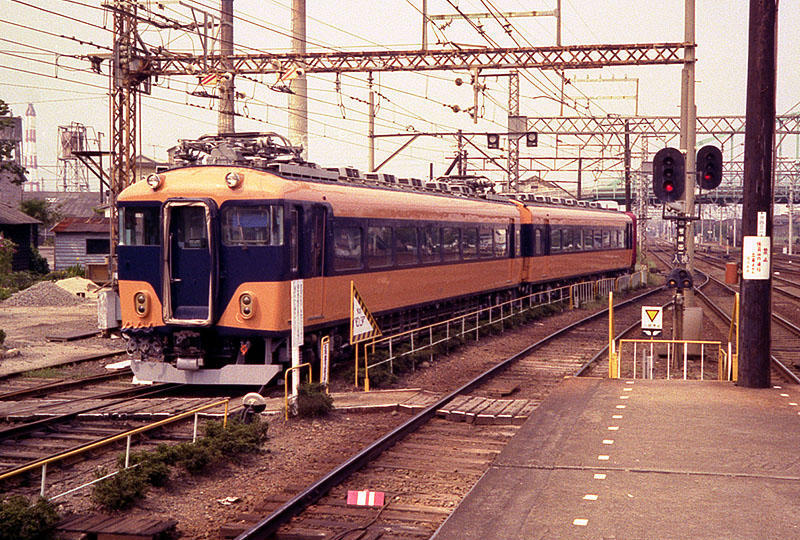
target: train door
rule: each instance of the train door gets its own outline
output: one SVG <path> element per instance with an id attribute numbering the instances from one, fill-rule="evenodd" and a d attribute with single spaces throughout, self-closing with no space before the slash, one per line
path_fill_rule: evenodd
<path id="1" fill-rule="evenodd" d="M 323 205 L 315 205 L 308 207 L 293 204 L 289 209 L 289 223 L 290 273 L 293 279 L 304 278 L 304 315 L 307 320 L 311 321 L 324 317 L 323 310 L 325 298 L 324 268 L 326 209 Z"/>
<path id="2" fill-rule="evenodd" d="M 211 325 L 213 315 L 213 301 L 215 270 L 216 262 L 212 230 L 213 202 L 201 200 L 199 201 L 168 201 L 164 208 L 164 286 L 165 295 L 164 310 L 164 322 L 201 326 Z"/>

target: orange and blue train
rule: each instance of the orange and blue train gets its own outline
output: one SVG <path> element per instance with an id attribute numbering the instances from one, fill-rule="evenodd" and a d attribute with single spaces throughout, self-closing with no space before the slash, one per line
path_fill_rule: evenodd
<path id="1" fill-rule="evenodd" d="M 119 236 L 117 267 L 122 324 L 135 375 L 142 380 L 204 384 L 262 385 L 280 373 L 288 362 L 291 321 L 291 281 L 303 279 L 304 338 L 310 351 L 324 334 L 346 347 L 351 306 L 351 280 L 382 327 L 404 324 L 436 312 L 528 294 L 569 280 L 623 274 L 635 265 L 635 218 L 629 213 L 587 207 L 546 204 L 502 198 L 449 193 L 404 187 L 388 174 L 364 179 L 354 169 L 325 169 L 294 159 L 281 161 L 253 158 L 253 152 L 218 153 L 215 159 L 197 159 L 194 152 L 192 160 L 129 186 L 118 195 Z"/>

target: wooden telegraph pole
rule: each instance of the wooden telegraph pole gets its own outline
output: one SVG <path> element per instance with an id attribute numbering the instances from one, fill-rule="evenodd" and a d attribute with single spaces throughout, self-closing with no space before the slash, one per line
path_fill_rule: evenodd
<path id="1" fill-rule="evenodd" d="M 775 122 L 776 62 L 775 44 L 776 40 L 777 0 L 750 0 L 747 94 L 745 140 L 742 227 L 743 239 L 741 322 L 738 386 L 764 388 L 770 385 L 771 296 L 772 179 L 772 157 Z"/>

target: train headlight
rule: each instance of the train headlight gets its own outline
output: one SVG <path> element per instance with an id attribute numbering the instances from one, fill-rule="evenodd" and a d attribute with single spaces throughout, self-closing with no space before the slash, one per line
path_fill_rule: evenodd
<path id="1" fill-rule="evenodd" d="M 158 190 L 163 184 L 163 176 L 156 174 L 151 174 L 147 176 L 146 181 L 149 187 L 154 190 Z"/>
<path id="2" fill-rule="evenodd" d="M 137 292 L 134 296 L 134 308 L 137 316 L 144 317 L 148 315 L 150 307 L 150 299 L 148 294 L 144 292 Z"/>
<path id="3" fill-rule="evenodd" d="M 255 308 L 254 301 L 252 294 L 248 292 L 243 292 L 239 297 L 239 308 L 241 316 L 245 319 L 249 319 L 253 317 L 255 312 Z"/>
<path id="4" fill-rule="evenodd" d="M 226 174 L 225 181 L 227 186 L 231 189 L 238 187 L 242 182 L 242 176 L 238 173 L 234 172 L 230 172 Z"/>

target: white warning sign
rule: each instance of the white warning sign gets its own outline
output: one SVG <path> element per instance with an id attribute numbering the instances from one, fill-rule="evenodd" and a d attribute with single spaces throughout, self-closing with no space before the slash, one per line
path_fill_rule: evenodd
<path id="1" fill-rule="evenodd" d="M 353 344 L 361 342 L 373 337 L 381 335 L 380 329 L 372 316 L 369 312 L 360 296 L 355 288 L 354 283 L 351 281 L 351 306 L 350 343 Z"/>
<path id="2" fill-rule="evenodd" d="M 744 236 L 742 245 L 743 259 L 742 278 L 754 280 L 768 280 L 770 276 L 770 264 L 771 238 L 767 236 Z"/>
<path id="3" fill-rule="evenodd" d="M 663 307 L 659 306 L 642 306 L 642 322 L 641 324 L 642 330 L 662 330 L 663 322 Z"/>

